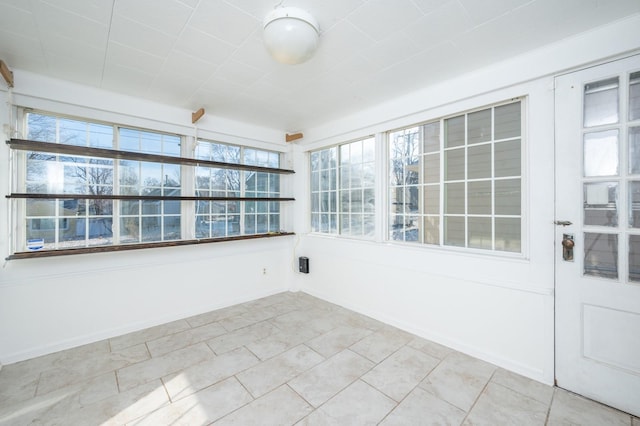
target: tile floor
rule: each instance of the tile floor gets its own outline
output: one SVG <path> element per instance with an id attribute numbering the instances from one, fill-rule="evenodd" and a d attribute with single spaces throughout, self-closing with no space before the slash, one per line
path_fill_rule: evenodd
<path id="1" fill-rule="evenodd" d="M 99 342 L 3 367 L 0 371 L 0 425 L 203 425 L 207 424 L 224 425 L 478 425 L 617 425 L 640 426 L 639 419 L 564 391 L 538 383 L 342 308 L 301 293 L 283 293 L 181 320 Z"/>

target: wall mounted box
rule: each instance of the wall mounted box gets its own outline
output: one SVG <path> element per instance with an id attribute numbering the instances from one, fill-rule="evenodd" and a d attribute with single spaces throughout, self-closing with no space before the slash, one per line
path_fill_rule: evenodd
<path id="1" fill-rule="evenodd" d="M 299 272 L 308 274 L 309 272 L 309 258 L 307 257 L 299 257 Z"/>

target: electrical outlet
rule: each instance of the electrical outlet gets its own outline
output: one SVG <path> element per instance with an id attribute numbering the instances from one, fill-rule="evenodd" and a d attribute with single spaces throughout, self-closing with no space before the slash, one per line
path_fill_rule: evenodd
<path id="1" fill-rule="evenodd" d="M 267 268 L 265 267 L 263 267 L 262 272 L 263 275 L 266 275 L 267 273 Z"/>

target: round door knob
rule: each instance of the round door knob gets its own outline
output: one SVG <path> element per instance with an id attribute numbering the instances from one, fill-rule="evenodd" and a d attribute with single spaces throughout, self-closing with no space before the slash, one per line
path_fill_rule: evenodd
<path id="1" fill-rule="evenodd" d="M 575 244 L 573 240 L 568 238 L 566 238 L 562 240 L 562 245 L 567 249 L 571 249 L 573 248 Z"/>

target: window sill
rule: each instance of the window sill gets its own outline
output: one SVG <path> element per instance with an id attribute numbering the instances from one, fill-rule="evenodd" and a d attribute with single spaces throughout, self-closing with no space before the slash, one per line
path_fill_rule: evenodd
<path id="1" fill-rule="evenodd" d="M 291 232 L 275 232 L 272 233 L 214 238 L 187 240 L 180 240 L 146 243 L 124 244 L 120 245 L 88 247 L 66 249 L 50 250 L 44 250 L 29 252 L 17 252 L 7 257 L 6 260 L 30 259 L 36 258 L 97 253 L 125 251 L 153 248 L 171 247 L 213 243 L 258 239 L 269 238 L 281 236 L 296 235 Z"/>

